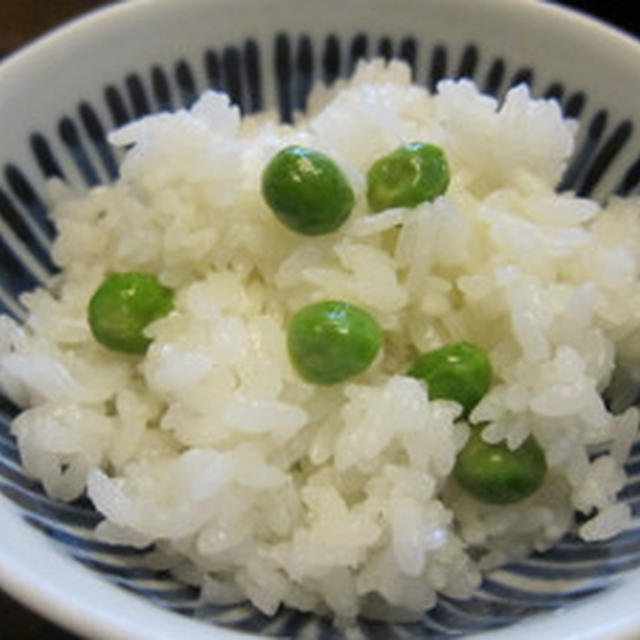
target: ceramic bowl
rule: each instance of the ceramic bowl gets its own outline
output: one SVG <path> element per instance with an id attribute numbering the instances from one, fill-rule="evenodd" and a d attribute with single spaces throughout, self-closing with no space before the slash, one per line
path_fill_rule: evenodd
<path id="1" fill-rule="evenodd" d="M 410 63 L 416 83 L 432 87 L 443 77 L 472 77 L 485 92 L 498 96 L 515 83 L 528 82 L 534 95 L 558 98 L 565 113 L 580 120 L 580 133 L 576 151 L 560 187 L 602 200 L 611 194 L 638 194 L 640 181 L 640 45 L 630 37 L 576 13 L 533 0 L 330 0 L 315 2 L 290 0 L 143 0 L 114 5 L 61 28 L 6 60 L 0 70 L 0 312 L 23 318 L 19 293 L 47 281 L 55 270 L 48 254 L 54 231 L 48 219 L 44 183 L 56 175 L 78 186 L 94 186 L 117 178 L 117 163 L 104 132 L 147 113 L 189 105 L 207 86 L 226 90 L 246 114 L 274 107 L 286 121 L 295 109 L 304 109 L 309 88 L 316 79 L 329 83 L 350 73 L 360 57 L 399 57 Z M 266 635 L 316 640 L 342 637 L 328 620 L 284 610 L 274 618 L 265 617 L 247 605 L 199 608 L 197 592 L 145 564 L 145 552 L 110 546 L 93 539 L 92 529 L 100 517 L 85 500 L 66 505 L 47 498 L 40 485 L 23 472 L 9 425 L 17 409 L 0 397 L 0 585 L 29 606 L 85 637 L 134 640 L 235 638 Z M 618 499 L 628 502 L 636 519 L 632 528 L 611 541 L 585 544 L 569 534 L 555 549 L 490 574 L 472 600 L 460 602 L 441 597 L 437 606 L 413 625 L 360 623 L 353 634 L 364 639 L 473 637 L 500 640 L 529 637 L 610 639 L 640 638 L 640 610 L 637 605 L 640 576 L 640 441 L 627 462 L 628 482 Z"/>

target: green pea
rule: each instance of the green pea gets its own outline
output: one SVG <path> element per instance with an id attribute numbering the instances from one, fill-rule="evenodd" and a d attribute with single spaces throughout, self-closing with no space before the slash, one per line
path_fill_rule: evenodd
<path id="1" fill-rule="evenodd" d="M 471 437 L 458 455 L 453 474 L 460 486 L 477 499 L 485 503 L 506 504 L 521 501 L 534 493 L 543 483 L 547 468 L 544 452 L 532 435 L 518 448 L 511 451 L 505 443 L 489 444 L 482 439 L 481 433 L 485 425 L 473 427 Z"/>
<path id="2" fill-rule="evenodd" d="M 446 192 L 450 179 L 448 162 L 443 150 L 437 146 L 420 142 L 413 142 L 403 146 L 377 160 L 370 168 L 367 175 L 367 197 L 369 206 L 374 213 L 393 207 L 415 207 L 425 201 L 429 202 Z"/>
<path id="3" fill-rule="evenodd" d="M 485 351 L 481 348 L 467 342 L 461 342 L 454 344 L 448 345 L 422 355 L 418 358 L 407 374 L 426 382 L 430 399 L 447 399 L 457 401 L 463 408 L 463 416 L 467 416 L 489 389 L 492 375 L 491 363 Z"/>
<path id="4" fill-rule="evenodd" d="M 264 170 L 262 177 L 262 193 L 266 202 L 280 221 L 290 229 L 305 235 L 319 235 L 335 231 L 344 223 L 350 214 L 355 200 L 353 192 L 346 177 L 334 161 L 321 152 L 298 146 L 291 146 L 282 150 L 273 157 Z"/>
<path id="5" fill-rule="evenodd" d="M 374 359 L 382 345 L 383 339 L 382 331 L 377 322 L 368 312 L 356 306 L 341 301 L 323 301 L 303 308 L 293 315 L 288 328 L 287 343 L 291 362 L 302 378 L 309 382 L 321 385 L 329 385 L 340 382 L 367 369 Z"/>
<path id="6" fill-rule="evenodd" d="M 173 295 L 171 290 L 160 283 L 154 275 L 141 273 L 117 273 L 108 276 L 92 296 L 88 308 L 88 319 L 91 330 L 96 340 L 104 346 L 112 350 L 126 353 L 141 354 L 146 351 L 151 341 L 143 333 L 145 328 L 153 321 L 167 315 L 173 307 Z"/>

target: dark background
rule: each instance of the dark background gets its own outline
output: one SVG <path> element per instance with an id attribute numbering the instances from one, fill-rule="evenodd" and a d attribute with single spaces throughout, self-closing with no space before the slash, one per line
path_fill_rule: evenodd
<path id="1" fill-rule="evenodd" d="M 595 16 L 640 38 L 640 14 L 638 11 L 637 3 L 629 0 L 566 0 L 550 2 L 553 4 L 564 5 L 580 10 L 585 13 Z"/>
<path id="2" fill-rule="evenodd" d="M 109 3 L 102 0 L 0 0 L 0 57 L 8 53 L 46 31 L 70 18 L 88 11 L 95 7 Z M 22 607 L 9 597 L 0 593 L 0 640 L 77 640 L 77 637 L 50 624 Z M 559 5 L 567 5 L 598 17 L 635 35 L 640 37 L 640 20 L 637 9 L 637 4 L 628 0 L 569 0 L 553 2 Z"/>

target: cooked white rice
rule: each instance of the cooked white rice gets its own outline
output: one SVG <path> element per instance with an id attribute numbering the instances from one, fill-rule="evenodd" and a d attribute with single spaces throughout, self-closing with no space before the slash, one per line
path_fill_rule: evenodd
<path id="1" fill-rule="evenodd" d="M 314 91 L 309 114 L 298 118 L 295 127 L 279 125 L 274 114 L 243 119 L 224 95 L 207 91 L 191 110 L 147 117 L 112 133 L 109 141 L 125 150 L 119 182 L 80 194 L 53 183 L 53 218 L 59 232 L 52 255 L 63 271 L 51 290 L 39 289 L 22 296 L 30 315 L 24 327 L 0 317 L 0 388 L 24 410 L 13 423 L 26 471 L 41 479 L 49 495 L 69 501 L 86 492 L 105 518 L 96 531 L 105 540 L 142 546 L 156 542 L 164 563 L 184 579 L 202 586 L 203 599 L 224 604 L 247 598 L 268 615 L 284 604 L 302 610 L 330 611 L 343 621 L 363 615 L 408 617 L 434 605 L 437 592 L 463 598 L 474 592 L 483 570 L 553 544 L 571 527 L 575 511 L 591 516 L 578 532 L 586 541 L 610 537 L 625 528 L 631 519 L 627 507 L 614 501 L 625 480 L 622 465 L 638 427 L 635 407 L 613 416 L 600 399 L 617 364 L 631 381 L 640 375 L 640 201 L 613 199 L 606 205 L 554 191 L 574 147 L 576 122 L 564 120 L 556 102 L 532 99 L 524 85 L 510 91 L 501 105 L 465 80 L 440 82 L 436 95 L 410 84 L 410 71 L 402 63 L 361 65 L 350 83 Z M 448 477 L 469 432 L 454 402 L 429 399 L 426 387 L 404 374 L 418 353 L 463 339 L 487 348 L 494 368 L 493 387 L 473 412 L 473 421 L 491 421 L 483 437 L 516 448 L 532 433 L 544 448 L 549 469 L 544 486 L 529 499 L 510 506 L 486 505 L 464 494 Z M 284 347 L 287 321 L 303 304 L 324 299 L 345 299 L 370 311 L 386 332 L 384 349 L 367 373 L 332 387 L 313 387 L 295 375 Z M 299 236 L 278 223 L 259 193 L 262 169 L 277 150 L 294 143 L 326 151 L 341 166 L 356 192 L 355 212 L 338 232 L 322 237 Z M 149 328 L 153 342 L 145 358 L 112 353 L 94 342 L 85 317 L 88 300 L 107 273 L 115 271 L 150 271 L 175 290 L 175 311 Z M 402 143 L 417 140 L 433 142 L 446 149 L 453 179 L 447 194 L 432 203 L 368 214 L 364 193 L 365 173 L 373 161 Z M 590 461 L 592 447 L 608 444 L 611 452 Z"/>

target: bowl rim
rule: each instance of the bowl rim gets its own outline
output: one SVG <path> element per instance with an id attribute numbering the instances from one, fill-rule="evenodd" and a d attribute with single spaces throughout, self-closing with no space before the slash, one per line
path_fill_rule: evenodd
<path id="1" fill-rule="evenodd" d="M 0 537 L 0 588 L 29 608 L 59 625 L 85 637 L 109 640 L 172 640 L 178 637 L 188 637 L 193 640 L 237 640 L 252 637 L 251 633 L 214 626 L 169 612 L 110 583 L 61 553 L 56 553 L 50 540 L 22 519 L 14 504 L 0 494 L 0 513 L 3 519 Z M 512 626 L 468 636 L 469 640 L 513 640 L 515 634 L 545 634 L 549 640 L 573 637 L 583 640 L 635 640 L 640 629 L 640 612 L 626 604 L 636 595 L 633 581 L 640 583 L 640 568 L 627 572 L 627 585 L 614 584 L 588 604 L 581 602 L 549 615 L 529 617 Z M 175 0 L 125 0 L 93 9 L 53 29 L 7 56 L 0 64 L 0 84 L 13 75 L 27 73 L 59 47 L 89 39 L 105 27 L 145 13 L 175 7 Z M 508 11 L 524 12 L 522 19 L 561 20 L 567 29 L 585 30 L 598 40 L 598 46 L 620 50 L 640 60 L 640 40 L 628 32 L 579 10 L 538 0 L 483 0 L 484 5 Z M 231 5 L 245 10 L 262 2 L 278 2 L 278 0 L 181 0 L 184 5 Z M 447 0 L 460 6 L 473 4 L 478 0 Z M 108 603 L 107 607 L 95 610 L 95 602 Z"/>
<path id="2" fill-rule="evenodd" d="M 41 35 L 11 52 L 0 61 L 0 82 L 5 74 L 22 72 L 22 67 L 34 62 L 37 56 L 43 56 L 69 38 L 79 39 L 94 29 L 101 29 L 111 21 L 121 21 L 129 15 L 175 7 L 175 0 L 113 0 L 112 4 L 95 7 L 50 29 Z M 608 22 L 581 9 L 557 4 L 551 0 L 482 0 L 484 6 L 509 11 L 529 10 L 531 16 L 548 20 L 564 20 L 566 25 L 589 30 L 603 40 L 598 41 L 599 46 L 617 46 L 630 47 L 636 50 L 629 52 L 640 56 L 640 38 L 619 26 Z M 276 5 L 280 0 L 182 0 L 182 3 L 197 6 L 234 4 L 240 11 L 270 1 Z M 450 4 L 473 5 L 475 0 L 447 0 Z M 364 0 L 374 5 L 377 0 Z M 422 0 L 426 3 L 443 0 Z"/>

